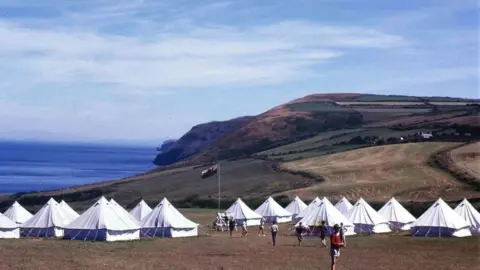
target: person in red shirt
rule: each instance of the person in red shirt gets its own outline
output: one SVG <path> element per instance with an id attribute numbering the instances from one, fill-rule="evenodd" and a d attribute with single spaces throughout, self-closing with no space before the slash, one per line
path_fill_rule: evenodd
<path id="1" fill-rule="evenodd" d="M 331 247 L 330 252 L 331 250 L 331 270 L 335 270 L 336 268 L 336 264 L 340 255 L 340 248 L 344 247 L 344 244 L 340 235 L 340 228 L 338 224 L 335 224 L 333 228 L 334 229 L 334 233 L 330 236 L 330 241 Z"/>

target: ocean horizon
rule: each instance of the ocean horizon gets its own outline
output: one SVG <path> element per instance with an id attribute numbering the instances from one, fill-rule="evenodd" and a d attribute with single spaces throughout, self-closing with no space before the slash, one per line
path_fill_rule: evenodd
<path id="1" fill-rule="evenodd" d="M 152 163 L 157 153 L 155 145 L 150 146 L 152 147 L 127 145 L 123 146 L 111 144 L 86 143 L 49 142 L 27 141 L 0 141 L 0 194 L 8 194 L 21 192 L 44 191 L 119 179 L 140 174 L 157 167 Z"/>

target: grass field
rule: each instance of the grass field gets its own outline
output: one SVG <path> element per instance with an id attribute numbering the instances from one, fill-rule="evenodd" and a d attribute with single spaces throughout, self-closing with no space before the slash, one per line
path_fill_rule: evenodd
<path id="1" fill-rule="evenodd" d="M 462 170 L 469 174 L 473 177 L 480 181 L 480 165 L 479 161 L 480 157 L 480 141 L 475 143 L 470 144 L 457 148 L 450 152 L 450 156 L 454 163 L 454 165 L 458 167 L 458 170 Z"/>
<path id="2" fill-rule="evenodd" d="M 43 239 L 30 239 L 0 240 L 0 269 L 39 269 L 168 269 L 172 270 L 183 269 L 305 269 L 329 269 L 329 249 L 321 247 L 319 238 L 307 237 L 300 247 L 294 245 L 297 239 L 289 234 L 289 225 L 281 225 L 276 247 L 271 246 L 269 236 L 261 237 L 257 236 L 255 227 L 249 227 L 249 234 L 246 239 L 240 238 L 240 232 L 236 232 L 231 240 L 226 232 L 216 232 L 208 230 L 203 226 L 199 237 L 180 239 L 164 239 L 158 238 L 131 242 L 115 243 L 91 242 Z M 439 270 L 446 269 L 467 270 L 477 269 L 480 236 L 461 238 L 415 238 L 401 234 L 357 236 L 347 238 L 347 248 L 342 250 L 338 269 L 354 269 Z M 185 216 L 201 224 L 210 223 L 216 214 L 214 210 L 180 210 Z"/>
<path id="3" fill-rule="evenodd" d="M 279 159 L 283 161 L 289 161 L 297 159 L 299 157 L 306 158 L 318 156 L 330 153 L 336 153 L 354 149 L 361 147 L 367 146 L 367 144 L 363 145 L 335 145 L 343 142 L 347 142 L 351 139 L 357 136 L 365 137 L 368 136 L 376 136 L 385 139 L 392 137 L 398 137 L 412 135 L 419 132 L 429 132 L 436 131 L 436 129 L 426 128 L 422 128 L 402 131 L 378 127 L 380 128 L 362 129 L 341 130 L 328 132 L 324 134 L 290 144 L 267 150 L 256 154 L 255 156 L 263 156 L 269 159 Z"/>
<path id="4" fill-rule="evenodd" d="M 417 143 L 388 145 L 368 148 L 284 163 L 282 167 L 288 170 L 306 172 L 324 177 L 325 182 L 296 191 L 307 195 L 312 194 L 337 198 L 344 196 L 353 200 L 362 197 L 377 201 L 385 201 L 393 196 L 404 201 L 423 201 L 434 200 L 440 197 L 453 200 L 460 198 L 480 197 L 480 193 L 474 190 L 469 186 L 460 182 L 444 171 L 429 165 L 430 157 L 439 151 L 460 145 L 455 143 L 430 142 L 432 143 Z"/>

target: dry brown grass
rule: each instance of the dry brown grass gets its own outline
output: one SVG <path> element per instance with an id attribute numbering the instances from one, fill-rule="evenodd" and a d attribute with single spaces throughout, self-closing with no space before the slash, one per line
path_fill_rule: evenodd
<path id="1" fill-rule="evenodd" d="M 329 196 L 337 199 L 342 196 L 355 200 L 362 197 L 377 201 L 385 201 L 394 196 L 400 200 L 427 201 L 435 200 L 439 197 L 454 200 L 464 197 L 470 198 L 475 197 L 480 197 L 480 193 L 473 190 L 468 186 L 456 180 L 448 173 L 432 167 L 428 163 L 430 156 L 442 150 L 459 145 L 455 143 L 433 142 L 429 143 L 416 143 L 391 145 L 368 148 L 285 163 L 283 167 L 289 170 L 298 171 L 304 171 L 322 176 L 326 182 L 299 191 L 305 196 Z"/>
<path id="2" fill-rule="evenodd" d="M 480 179 L 480 141 L 475 143 L 470 144 L 457 148 L 450 152 L 450 156 L 454 163 L 458 168 L 458 169 L 466 172 L 475 178 Z"/>
<path id="3" fill-rule="evenodd" d="M 288 235 L 286 226 L 281 226 L 281 234 L 276 247 L 271 246 L 269 237 L 258 237 L 254 227 L 249 228 L 249 236 L 245 239 L 241 239 L 238 231 L 231 240 L 226 233 L 204 231 L 200 237 L 181 239 L 151 239 L 133 242 L 117 243 L 86 242 L 80 241 L 32 239 L 0 240 L 0 269 L 128 269 L 209 269 L 329 269 L 329 249 L 320 247 L 319 238 L 306 238 L 301 247 L 294 246 L 296 238 Z M 415 238 L 403 235 L 373 235 L 347 238 L 348 247 L 342 250 L 338 269 L 392 269 L 401 270 L 474 269 L 478 266 L 479 236 L 464 238 Z M 212 211 L 182 211 L 186 216 L 200 223 L 211 221 L 214 216 Z"/>

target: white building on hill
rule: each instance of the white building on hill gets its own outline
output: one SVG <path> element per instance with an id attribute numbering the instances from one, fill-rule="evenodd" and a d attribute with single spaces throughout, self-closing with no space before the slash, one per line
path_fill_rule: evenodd
<path id="1" fill-rule="evenodd" d="M 384 218 L 376 211 L 361 197 L 355 204 L 349 212 L 347 213 L 346 217 L 354 224 L 355 228 L 355 232 L 360 234 L 363 233 L 386 233 L 391 232 L 388 221 Z"/>
<path id="2" fill-rule="evenodd" d="M 64 229 L 67 224 L 71 222 L 71 218 L 60 205 L 58 202 L 57 203 L 52 197 L 34 216 L 21 225 L 21 234 L 25 236 L 40 237 L 62 237 L 64 234 Z"/>
<path id="3" fill-rule="evenodd" d="M 472 234 L 479 234 L 480 232 L 480 214 L 470 203 L 467 199 L 465 199 L 453 210 L 462 217 L 470 226 L 470 230 Z"/>
<path id="4" fill-rule="evenodd" d="M 146 216 L 141 220 L 141 237 L 187 237 L 198 236 L 198 224 L 188 219 L 183 215 L 165 198 Z"/>
<path id="5" fill-rule="evenodd" d="M 236 220 L 237 225 L 239 225 L 239 226 L 243 224 L 244 220 L 246 220 L 247 226 L 256 226 L 260 225 L 260 221 L 263 217 L 259 214 L 250 209 L 239 197 L 225 212 L 229 218 L 232 217 Z"/>
<path id="6" fill-rule="evenodd" d="M 267 223 L 272 223 L 274 220 L 278 223 L 284 223 L 292 221 L 292 213 L 286 210 L 281 206 L 270 196 L 267 200 L 255 210 L 255 212 L 263 217 Z"/>
<path id="7" fill-rule="evenodd" d="M 429 236 L 434 237 L 449 236 L 460 237 L 471 236 L 470 227 L 468 223 L 440 198 L 412 224 L 411 233 L 414 236 Z"/>
<path id="8" fill-rule="evenodd" d="M 136 219 L 139 221 L 140 221 L 149 214 L 152 210 L 148 204 L 143 200 L 142 200 L 130 211 L 130 215 L 131 215 Z"/>
<path id="9" fill-rule="evenodd" d="M 393 230 L 400 230 L 407 231 L 411 229 L 411 225 L 416 221 L 416 218 L 407 211 L 396 199 L 392 197 L 378 212 L 381 215 L 390 223 L 390 228 Z"/>
<path id="10" fill-rule="evenodd" d="M 297 195 L 294 200 L 291 202 L 289 204 L 285 209 L 286 210 L 291 213 L 292 213 L 292 218 L 295 219 L 297 215 L 307 207 L 307 206 Z"/>
<path id="11" fill-rule="evenodd" d="M 16 201 L 5 211 L 4 215 L 10 219 L 11 220 L 18 224 L 22 224 L 32 217 L 33 215 L 24 208 L 17 202 Z"/>
<path id="12" fill-rule="evenodd" d="M 20 233 L 19 224 L 16 223 L 4 215 L 0 213 L 0 239 L 11 238 L 20 238 Z"/>
<path id="13" fill-rule="evenodd" d="M 73 240 L 106 241 L 125 241 L 140 239 L 140 227 L 137 223 L 122 215 L 103 197 L 93 205 L 91 207 L 65 228 L 65 238 Z"/>

